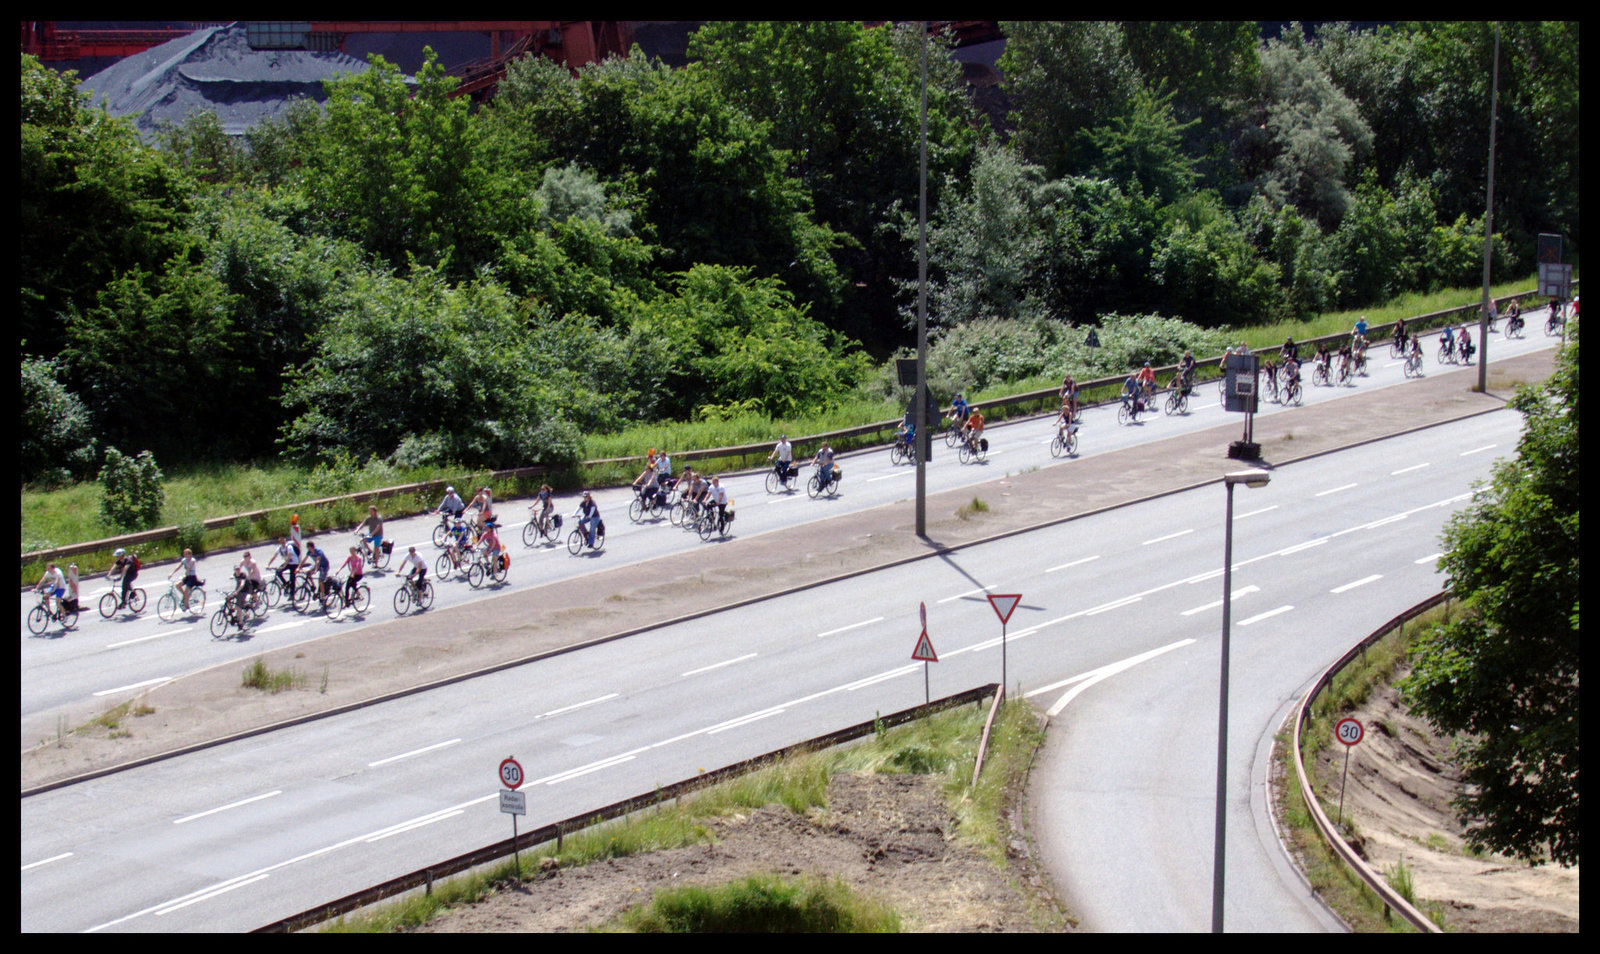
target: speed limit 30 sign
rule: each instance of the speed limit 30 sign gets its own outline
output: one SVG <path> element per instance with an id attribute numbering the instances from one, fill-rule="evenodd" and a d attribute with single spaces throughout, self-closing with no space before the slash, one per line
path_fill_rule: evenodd
<path id="1" fill-rule="evenodd" d="M 518 789 L 523 783 L 525 778 L 522 766 L 513 758 L 508 757 L 500 763 L 498 771 L 500 780 L 505 787 L 514 790 Z"/>
<path id="2" fill-rule="evenodd" d="M 1356 745 L 1363 739 L 1364 729 L 1359 719 L 1348 717 L 1339 721 L 1336 725 L 1335 732 L 1337 740 L 1348 747 Z"/>

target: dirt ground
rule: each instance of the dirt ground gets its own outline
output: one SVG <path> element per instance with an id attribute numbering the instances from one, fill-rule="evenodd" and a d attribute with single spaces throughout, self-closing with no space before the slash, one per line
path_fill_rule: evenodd
<path id="1" fill-rule="evenodd" d="M 1580 928 L 1580 869 L 1548 865 L 1533 867 L 1513 859 L 1496 856 L 1473 858 L 1463 850 L 1462 830 L 1449 803 L 1461 789 L 1460 772 L 1450 763 L 1450 740 L 1437 735 L 1427 723 L 1406 713 L 1391 685 L 1373 692 L 1366 705 L 1351 714 L 1367 728 L 1362 741 L 1352 749 L 1344 798 L 1344 815 L 1353 821 L 1360 838 L 1352 843 L 1374 869 L 1383 873 L 1402 861 L 1411 872 L 1416 898 L 1443 905 L 1448 930 L 1463 933 L 1579 932 Z M 1342 745 L 1339 752 L 1323 751 L 1319 772 L 1333 780 L 1334 803 L 1344 756 Z"/>
<path id="2" fill-rule="evenodd" d="M 822 876 L 843 879 L 859 893 L 887 903 L 901 915 L 903 931 L 945 933 L 1060 931 L 1067 923 L 1020 841 L 1004 869 L 954 839 L 954 819 L 940 798 L 937 779 L 919 775 L 842 774 L 830 786 L 828 807 L 801 817 L 780 806 L 730 816 L 713 824 L 713 839 L 705 844 L 551 871 L 519 890 L 503 890 L 478 903 L 449 911 L 420 929 L 419 933 L 540 932 L 583 931 L 648 900 L 662 888 L 691 884 L 715 886 L 763 872 L 788 877 Z"/>

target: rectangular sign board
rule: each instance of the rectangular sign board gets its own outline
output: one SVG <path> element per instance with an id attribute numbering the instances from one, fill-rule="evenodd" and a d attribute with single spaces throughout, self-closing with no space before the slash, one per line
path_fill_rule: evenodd
<path id="1" fill-rule="evenodd" d="M 1224 410 L 1232 412 L 1256 413 L 1258 407 L 1257 380 L 1259 357 L 1253 353 L 1239 354 L 1228 354 L 1225 369 Z"/>
<path id="2" fill-rule="evenodd" d="M 507 789 L 501 789 L 499 793 L 500 797 L 500 811 L 507 814 L 526 815 L 526 793 Z"/>

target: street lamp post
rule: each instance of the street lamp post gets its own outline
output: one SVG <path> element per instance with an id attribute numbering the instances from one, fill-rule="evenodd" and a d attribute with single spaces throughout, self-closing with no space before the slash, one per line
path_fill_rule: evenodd
<path id="1" fill-rule="evenodd" d="M 1249 470 L 1225 475 L 1226 498 L 1225 539 L 1220 665 L 1219 716 L 1216 781 L 1212 923 L 1212 933 L 1222 933 L 1223 927 L 1225 854 L 1225 821 L 1229 653 L 1230 643 L 1233 498 L 1235 485 L 1242 484 L 1251 487 L 1265 486 L 1270 480 L 1270 473 L 1260 470 Z"/>

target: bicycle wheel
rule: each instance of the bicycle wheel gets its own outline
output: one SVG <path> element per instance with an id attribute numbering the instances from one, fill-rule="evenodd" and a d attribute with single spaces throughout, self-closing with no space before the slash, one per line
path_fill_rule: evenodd
<path id="1" fill-rule="evenodd" d="M 111 619 L 116 613 L 118 608 L 119 598 L 116 593 L 107 593 L 101 597 L 98 606 L 100 615 L 104 618 Z"/>
<path id="2" fill-rule="evenodd" d="M 264 591 L 265 602 L 269 608 L 274 608 L 282 598 L 283 593 L 281 584 L 275 578 L 270 580 L 265 584 Z"/>
<path id="3" fill-rule="evenodd" d="M 642 498 L 636 497 L 629 506 L 628 511 L 628 515 L 631 521 L 636 522 L 640 522 L 643 516 L 644 508 Z"/>
<path id="4" fill-rule="evenodd" d="M 36 635 L 42 635 L 49 623 L 49 615 L 42 605 L 33 608 L 28 614 L 27 623 L 29 630 Z"/>
<path id="5" fill-rule="evenodd" d="M 471 587 L 476 589 L 481 587 L 487 574 L 484 566 L 481 562 L 474 562 L 469 568 L 467 572 L 467 579 Z"/>
<path id="6" fill-rule="evenodd" d="M 450 554 L 448 552 L 440 555 L 436 560 L 435 565 L 435 570 L 436 578 L 443 580 L 449 579 L 451 571 L 454 569 L 454 564 Z"/>
<path id="7" fill-rule="evenodd" d="M 391 554 L 381 545 L 376 548 L 373 560 L 374 565 L 380 570 L 386 570 L 391 560 Z"/>
<path id="8" fill-rule="evenodd" d="M 947 447 L 954 448 L 959 441 L 960 437 L 959 433 L 961 428 L 958 424 L 953 423 L 944 433 L 944 439 Z"/>
<path id="9" fill-rule="evenodd" d="M 397 615 L 404 616 L 409 610 L 411 602 L 410 587 L 410 583 L 402 583 L 401 587 L 394 592 L 393 603 Z"/>
<path id="10" fill-rule="evenodd" d="M 434 595 L 432 586 L 429 582 L 424 580 L 419 587 L 415 599 L 416 605 L 422 610 L 430 609 L 432 605 Z"/>
<path id="11" fill-rule="evenodd" d="M 304 613 L 309 610 L 315 598 L 315 588 L 310 578 L 297 580 L 292 596 L 293 605 L 296 611 Z"/>
<path id="12" fill-rule="evenodd" d="M 1166 414 L 1170 416 L 1178 413 L 1180 396 L 1175 392 L 1168 397 L 1165 403 L 1164 409 Z"/>
<path id="13" fill-rule="evenodd" d="M 1062 457 L 1066 452 L 1066 442 L 1062 435 L 1058 433 L 1051 441 L 1050 452 L 1052 457 Z"/>
<path id="14" fill-rule="evenodd" d="M 157 604 L 158 617 L 165 622 L 170 622 L 175 619 L 178 606 L 178 597 L 173 593 L 168 593 L 159 598 Z"/>
<path id="15" fill-rule="evenodd" d="M 567 547 L 571 555 L 578 555 L 581 551 L 585 543 L 584 535 L 581 529 L 575 529 L 568 535 Z"/>
<path id="16" fill-rule="evenodd" d="M 134 614 L 141 613 L 147 604 L 147 596 L 146 591 L 142 588 L 135 588 L 129 593 L 128 606 Z"/>
<path id="17" fill-rule="evenodd" d="M 525 525 L 521 536 L 525 547 L 533 547 L 539 539 L 539 529 L 534 519 L 530 519 Z"/>
<path id="18" fill-rule="evenodd" d="M 891 447 L 890 454 L 891 460 L 891 464 L 897 466 L 905 461 L 905 449 L 898 443 Z"/>
<path id="19" fill-rule="evenodd" d="M 229 624 L 226 607 L 217 610 L 213 615 L 210 622 L 210 632 L 214 638 L 221 638 L 226 634 Z"/>
<path id="20" fill-rule="evenodd" d="M 968 463 L 971 459 L 973 455 L 972 449 L 969 443 L 963 443 L 958 446 L 958 459 L 959 463 L 964 464 Z"/>
<path id="21" fill-rule="evenodd" d="M 443 548 L 447 541 L 449 533 L 449 527 L 442 522 L 435 527 L 432 533 L 432 539 L 433 545 L 437 548 Z"/>
<path id="22" fill-rule="evenodd" d="M 207 602 L 207 597 L 203 588 L 197 587 L 189 593 L 184 603 L 183 609 L 186 615 L 203 615 Z"/>
<path id="23" fill-rule="evenodd" d="M 1117 420 L 1119 425 L 1127 425 L 1134 419 L 1132 411 L 1128 405 L 1124 404 L 1119 407 L 1117 414 Z"/>
<path id="24" fill-rule="evenodd" d="M 1404 343 L 1398 338 L 1391 338 L 1390 353 L 1392 358 L 1400 358 L 1404 356 Z"/>
<path id="25" fill-rule="evenodd" d="M 266 598 L 263 592 L 258 590 L 251 595 L 249 608 L 252 615 L 259 619 L 264 618 L 268 612 L 268 607 Z"/>
<path id="26" fill-rule="evenodd" d="M 1291 384 L 1286 393 L 1286 403 L 1298 405 L 1302 402 L 1302 390 L 1299 384 Z"/>
<path id="27" fill-rule="evenodd" d="M 507 580 L 509 571 L 508 564 L 503 557 L 498 557 L 489 573 L 496 583 L 503 583 Z"/>
<path id="28" fill-rule="evenodd" d="M 814 499 L 820 495 L 822 490 L 821 479 L 820 474 L 815 474 L 808 480 L 807 487 L 809 496 Z"/>
<path id="29" fill-rule="evenodd" d="M 673 504 L 669 511 L 669 520 L 673 526 L 682 526 L 686 517 L 687 507 L 687 502 L 680 500 Z"/>
<path id="30" fill-rule="evenodd" d="M 709 541 L 716 531 L 716 525 L 717 521 L 714 514 L 708 513 L 699 523 L 697 530 L 699 536 L 702 541 Z"/>
<path id="31" fill-rule="evenodd" d="M 352 604 L 355 611 L 359 614 L 365 614 L 371 606 L 371 592 L 369 587 L 365 584 L 360 584 L 357 588 L 355 596 Z"/>
<path id="32" fill-rule="evenodd" d="M 1078 439 L 1075 432 L 1068 435 L 1067 452 L 1068 456 L 1076 457 L 1078 450 Z"/>
<path id="33" fill-rule="evenodd" d="M 339 585 L 335 582 L 320 598 L 321 605 L 326 616 L 336 621 L 339 617 L 344 603 Z"/>
<path id="34" fill-rule="evenodd" d="M 72 629 L 76 627 L 79 617 L 79 611 L 75 609 L 64 609 L 58 618 L 64 629 Z"/>

